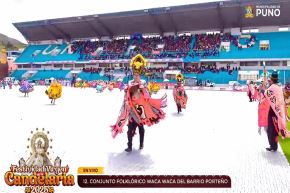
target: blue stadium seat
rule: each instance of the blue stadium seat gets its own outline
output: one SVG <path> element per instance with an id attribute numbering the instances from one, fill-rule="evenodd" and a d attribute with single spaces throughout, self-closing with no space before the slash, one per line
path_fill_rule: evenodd
<path id="1" fill-rule="evenodd" d="M 28 71 L 26 70 L 16 70 L 10 74 L 10 77 L 15 77 L 15 79 L 20 80 L 22 80 L 22 75 L 26 73 Z"/>
<path id="2" fill-rule="evenodd" d="M 80 79 L 88 81 L 98 80 L 102 80 L 107 81 L 109 80 L 108 77 L 104 76 L 101 76 L 97 73 L 84 72 L 80 72 L 78 75 L 78 78 L 82 78 Z"/>
<path id="3" fill-rule="evenodd" d="M 210 59 L 231 59 L 264 58 L 290 58 L 290 32 L 273 32 L 269 33 L 255 33 L 256 38 L 256 42 L 254 46 L 250 48 L 241 49 L 239 50 L 237 46 L 231 44 L 229 52 L 221 52 L 220 51 L 219 56 L 212 56 L 207 58 Z M 268 50 L 260 50 L 259 45 L 259 41 L 261 40 L 269 40 L 270 42 L 270 49 Z"/>
<path id="4" fill-rule="evenodd" d="M 66 79 L 66 75 L 71 71 L 69 70 L 38 70 L 37 73 L 30 77 L 29 80 L 40 80 L 52 78 L 52 77 L 56 79 Z"/>

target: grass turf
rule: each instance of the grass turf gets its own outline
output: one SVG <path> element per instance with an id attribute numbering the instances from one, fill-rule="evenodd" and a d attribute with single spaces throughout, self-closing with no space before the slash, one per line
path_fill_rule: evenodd
<path id="1" fill-rule="evenodd" d="M 290 138 L 286 139 L 281 139 L 283 138 L 279 137 L 279 142 L 282 149 L 288 161 L 288 162 L 290 166 Z M 290 122 L 288 122 L 287 127 L 289 131 L 290 129 Z M 288 114 L 290 117 L 290 106 L 288 109 Z"/>

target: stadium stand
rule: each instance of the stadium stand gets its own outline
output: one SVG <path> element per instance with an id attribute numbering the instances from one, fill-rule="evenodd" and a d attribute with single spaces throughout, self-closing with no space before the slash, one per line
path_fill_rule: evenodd
<path id="1" fill-rule="evenodd" d="M 79 41 L 69 44 L 33 45 L 29 45 L 24 51 L 21 56 L 17 58 L 16 63 L 27 63 L 56 62 L 61 61 L 65 62 L 74 61 L 105 60 L 109 59 L 114 60 L 131 58 L 135 54 L 140 53 L 149 59 L 176 58 L 184 58 L 193 52 L 190 56 L 199 58 L 216 59 L 234 59 L 257 58 L 286 58 L 290 57 L 289 47 L 290 43 L 290 32 L 274 32 L 270 33 L 262 33 L 250 34 L 251 37 L 255 37 L 255 42 L 251 47 L 245 48 L 238 47 L 237 42 L 238 37 L 231 36 L 230 51 L 221 51 L 220 48 L 221 40 L 224 36 L 227 37 L 227 35 L 222 36 L 219 34 L 213 35 L 197 34 L 194 39 L 190 36 L 172 36 L 160 38 L 143 38 L 139 41 L 133 40 L 130 45 L 128 40 L 113 40 L 112 42 L 104 41 Z M 268 40 L 270 43 L 270 50 L 263 50 L 259 48 L 259 40 Z M 239 42 L 242 45 L 247 45 L 248 38 L 240 38 Z M 163 49 L 157 50 L 157 45 L 164 45 Z M 125 54 L 130 47 L 134 47 L 129 54 Z M 192 44 L 193 49 L 190 48 Z"/>
<path id="2" fill-rule="evenodd" d="M 116 60 L 130 58 L 139 52 L 149 59 L 176 58 L 180 58 L 184 59 L 190 57 L 189 62 L 202 59 L 230 59 L 261 58 L 281 58 L 290 57 L 290 53 L 288 48 L 290 44 L 290 32 L 273 32 L 271 33 L 261 33 L 251 34 L 246 38 L 241 38 L 227 34 L 222 35 L 218 34 L 213 35 L 197 34 L 194 36 L 178 36 L 160 37 L 133 39 L 123 39 L 110 41 L 77 41 L 70 44 L 61 44 L 29 45 L 17 60 L 16 63 L 52 63 L 57 62 L 62 63 L 67 63 L 77 61 L 104 60 L 112 59 Z M 229 81 L 237 79 L 237 71 L 231 74 L 224 72 L 217 73 L 210 70 L 206 70 L 200 75 L 191 72 L 187 72 L 191 77 L 198 76 L 202 80 L 210 80 L 219 84 L 223 84 Z M 51 77 L 65 79 L 70 70 L 37 70 L 39 71 L 28 79 L 33 80 L 46 79 Z M 108 80 L 108 77 L 99 75 L 101 68 L 84 68 L 78 77 L 85 80 L 97 80 L 99 79 Z M 260 49 L 259 40 L 269 40 L 271 48 L 267 50 Z M 229 50 L 225 51 L 221 49 L 221 42 L 230 42 Z M 18 70 L 11 75 L 21 80 L 21 75 L 26 71 Z M 254 43 L 250 46 L 247 45 L 254 40 Z M 242 49 L 243 44 L 248 47 Z M 156 79 L 157 83 L 162 80 Z M 159 44 L 160 49 L 157 48 Z"/>
<path id="3" fill-rule="evenodd" d="M 69 78 L 72 72 L 76 70 L 79 78 L 86 80 L 93 80 L 100 79 L 109 80 L 129 75 L 127 70 L 131 57 L 139 53 L 147 57 L 150 68 L 149 72 L 154 75 L 149 77 L 157 81 L 163 81 L 163 74 L 166 70 L 179 69 L 189 77 L 197 77 L 201 80 L 211 80 L 218 84 L 226 84 L 230 81 L 235 81 L 239 79 L 239 71 L 258 71 L 262 69 L 262 62 L 266 62 L 268 69 L 277 68 L 283 75 L 283 81 L 289 80 L 290 50 L 290 31 L 280 32 L 279 27 L 289 26 L 289 14 L 290 2 L 278 0 L 281 6 L 281 13 L 287 13 L 278 18 L 260 19 L 256 18 L 246 19 L 240 15 L 240 10 L 243 6 L 247 6 L 249 2 L 239 1 L 226 1 L 221 4 L 217 2 L 143 10 L 83 16 L 16 23 L 13 24 L 25 37 L 30 43 L 15 62 L 19 65 L 19 69 L 10 75 L 20 79 L 30 70 L 34 72 L 28 75 L 29 79 L 43 79 L 52 77 L 64 79 Z M 251 28 L 262 29 L 260 33 L 252 33 Z M 270 4 L 278 1 L 270 0 L 266 4 Z M 249 33 L 241 33 L 245 28 Z M 259 2 L 249 1 L 254 5 Z"/>

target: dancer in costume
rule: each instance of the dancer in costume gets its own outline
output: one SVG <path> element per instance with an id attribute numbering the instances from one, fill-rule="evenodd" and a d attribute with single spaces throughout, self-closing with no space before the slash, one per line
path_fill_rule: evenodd
<path id="1" fill-rule="evenodd" d="M 114 84 L 115 83 L 111 82 L 107 84 L 109 85 L 107 86 L 109 91 L 112 91 L 114 88 Z"/>
<path id="2" fill-rule="evenodd" d="M 8 83 L 9 89 L 12 89 L 12 86 L 13 84 L 11 79 Z"/>
<path id="3" fill-rule="evenodd" d="M 277 151 L 278 145 L 277 146 L 278 141 L 278 137 L 279 133 L 283 138 L 289 138 L 290 134 L 286 126 L 286 120 L 285 103 L 282 89 L 278 84 L 278 74 L 275 70 L 271 75 L 269 82 L 270 86 L 268 89 L 266 89 L 264 94 L 265 98 L 265 102 L 268 103 L 268 109 L 264 111 L 266 114 L 265 118 L 267 118 L 267 132 L 268 140 L 270 147 L 265 149 L 268 151 Z"/>
<path id="4" fill-rule="evenodd" d="M 97 92 L 100 93 L 104 91 L 105 87 L 105 83 L 103 81 L 99 81 L 98 83 L 97 81 L 96 88 Z"/>
<path id="5" fill-rule="evenodd" d="M 125 84 L 121 81 L 118 82 L 118 87 L 120 91 L 121 91 L 125 89 Z"/>
<path id="6" fill-rule="evenodd" d="M 181 111 L 182 113 L 182 108 L 184 109 L 186 108 L 187 100 L 188 98 L 182 83 L 183 83 L 184 79 L 183 75 L 181 74 L 177 74 L 176 77 L 177 83 L 174 87 L 173 91 L 173 95 L 175 102 L 177 106 L 178 115 Z"/>
<path id="7" fill-rule="evenodd" d="M 144 127 L 145 125 L 150 126 L 157 124 L 160 120 L 165 118 L 165 114 L 162 110 L 166 105 L 166 94 L 160 99 L 152 99 L 149 94 L 148 89 L 144 86 L 145 82 L 139 78 L 142 72 L 143 73 L 147 63 L 141 54 L 137 54 L 131 61 L 130 65 L 134 74 L 133 76 L 133 80 L 129 82 L 127 88 L 124 89 L 125 94 L 123 104 L 116 124 L 112 126 L 112 135 L 114 139 L 117 135 L 117 134 L 121 133 L 126 122 L 128 119 L 128 129 L 127 133 L 128 141 L 128 147 L 124 150 L 131 153 L 132 149 L 132 141 L 137 127 L 139 128 L 140 142 L 139 149 L 143 149 L 144 145 L 144 136 L 145 132 Z"/>
<path id="8" fill-rule="evenodd" d="M 80 87 L 80 82 L 78 80 L 75 84 L 75 87 L 78 88 Z"/>
<path id="9" fill-rule="evenodd" d="M 87 81 L 83 80 L 82 88 L 86 88 L 90 86 L 89 85 Z"/>
<path id="10" fill-rule="evenodd" d="M 62 93 L 62 86 L 58 81 L 54 79 L 51 84 L 47 91 L 45 92 L 48 96 L 50 100 L 51 98 L 51 104 L 55 104 L 55 100 L 61 97 Z"/>
<path id="11" fill-rule="evenodd" d="M 82 88 L 83 84 L 83 80 L 82 82 L 81 78 L 77 78 L 75 83 L 75 87 L 78 88 Z"/>
<path id="12" fill-rule="evenodd" d="M 258 87 L 255 83 L 254 85 L 254 95 L 252 97 L 253 102 L 254 101 L 258 101 L 259 99 L 259 92 Z"/>
<path id="13" fill-rule="evenodd" d="M 6 81 L 4 80 L 2 80 L 2 86 L 4 90 L 6 86 Z"/>
<path id="14" fill-rule="evenodd" d="M 71 82 L 71 87 L 75 87 L 76 79 L 76 75 L 77 74 L 73 75 Z"/>
<path id="15" fill-rule="evenodd" d="M 99 93 L 103 92 L 103 88 L 101 84 L 97 84 L 96 89 L 98 93 Z"/>
<path id="16" fill-rule="evenodd" d="M 253 101 L 254 93 L 255 95 L 255 90 L 253 81 L 249 81 L 251 82 L 247 85 L 248 87 L 247 94 L 249 98 L 249 102 L 252 102 Z"/>
<path id="17" fill-rule="evenodd" d="M 79 83 L 79 87 L 82 88 L 84 88 L 84 81 L 82 79 Z"/>
<path id="18" fill-rule="evenodd" d="M 32 92 L 34 89 L 32 85 L 28 83 L 28 82 L 27 80 L 23 80 L 22 82 L 21 80 L 19 91 L 22 93 L 24 93 L 24 97 L 28 97 L 28 93 Z"/>
<path id="19" fill-rule="evenodd" d="M 289 112 L 288 114 L 288 109 L 290 106 L 290 84 L 289 82 L 287 83 L 286 84 L 283 91 L 284 91 L 285 107 L 286 117 L 288 122 L 290 122 L 290 118 L 288 116 Z"/>
<path id="20" fill-rule="evenodd" d="M 284 98 L 285 98 L 287 105 L 290 105 L 290 84 L 289 82 L 287 82 L 283 90 L 284 94 Z M 286 101 L 288 101 L 289 99 L 289 102 Z"/>

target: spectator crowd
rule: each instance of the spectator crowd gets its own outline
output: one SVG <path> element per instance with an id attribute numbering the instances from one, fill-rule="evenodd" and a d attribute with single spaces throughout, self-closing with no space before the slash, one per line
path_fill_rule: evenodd
<path id="1" fill-rule="evenodd" d="M 174 58 L 183 58 L 188 55 L 192 57 L 202 57 L 200 58 L 215 56 L 219 56 L 221 42 L 229 42 L 241 49 L 245 46 L 248 47 L 252 47 L 256 41 L 255 35 L 250 35 L 250 38 L 244 40 L 244 46 L 240 42 L 241 38 L 237 36 L 234 36 L 228 33 L 222 34 L 218 33 L 216 34 L 197 34 L 193 35 L 167 36 L 162 37 L 162 36 L 145 37 L 141 36 L 137 38 L 105 40 L 93 41 L 76 41 L 72 42 L 71 51 L 74 53 L 80 53 L 79 60 L 106 60 L 129 59 L 140 52 L 145 57 L 151 59 Z M 194 41 L 194 44 L 190 44 Z"/>

